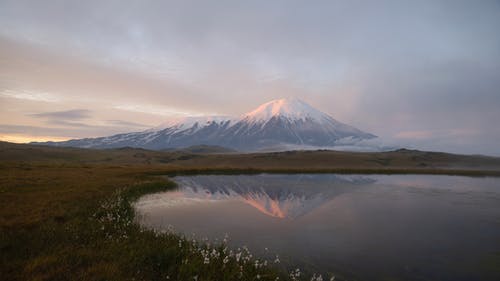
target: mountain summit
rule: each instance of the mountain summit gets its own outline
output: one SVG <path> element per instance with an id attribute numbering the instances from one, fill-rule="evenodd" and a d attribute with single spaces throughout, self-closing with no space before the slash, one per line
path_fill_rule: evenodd
<path id="1" fill-rule="evenodd" d="M 277 99 L 264 104 L 238 118 L 216 116 L 198 117 L 191 117 L 175 120 L 142 132 L 120 134 L 107 137 L 71 140 L 67 141 L 42 143 L 47 145 L 101 148 L 136 147 L 151 149 L 180 148 L 196 145 L 217 145 L 244 151 L 271 150 L 280 150 L 290 148 L 311 147 L 330 147 L 340 143 L 354 143 L 361 140 L 375 138 L 375 136 L 338 121 L 298 99 Z"/>
<path id="2" fill-rule="evenodd" d="M 244 115 L 243 119 L 249 120 L 256 122 L 264 122 L 274 117 L 281 117 L 286 118 L 290 120 L 304 120 L 308 118 L 314 120 L 321 122 L 328 116 L 312 107 L 306 103 L 298 99 L 293 98 L 291 99 L 280 99 L 271 101 L 263 104 L 254 110 Z"/>

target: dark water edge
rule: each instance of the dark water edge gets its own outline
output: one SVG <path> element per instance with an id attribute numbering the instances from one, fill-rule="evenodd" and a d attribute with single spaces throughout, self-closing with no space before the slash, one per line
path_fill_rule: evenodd
<path id="1" fill-rule="evenodd" d="M 188 235 L 195 233 L 198 238 L 222 239 L 227 232 L 234 249 L 246 245 L 258 256 L 271 258 L 275 253 L 279 254 L 282 265 L 304 267 L 315 272 L 340 274 L 354 280 L 500 280 L 500 180 L 496 178 L 473 178 L 458 176 L 402 175 L 358 175 L 310 174 L 279 175 L 261 174 L 255 175 L 182 176 L 174 178 L 180 188 L 170 192 L 148 195 L 140 199 L 136 206 L 144 225 L 158 229 L 172 225 L 181 233 Z"/>

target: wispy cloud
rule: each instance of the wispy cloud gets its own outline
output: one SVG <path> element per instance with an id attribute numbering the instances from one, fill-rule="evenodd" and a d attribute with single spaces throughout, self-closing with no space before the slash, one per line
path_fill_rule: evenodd
<path id="1" fill-rule="evenodd" d="M 73 109 L 71 110 L 62 111 L 48 112 L 38 113 L 34 114 L 30 114 L 30 116 L 38 118 L 42 118 L 60 120 L 80 120 L 89 118 L 92 116 L 90 115 L 91 111 L 90 110 L 82 109 Z"/>
<path id="2" fill-rule="evenodd" d="M 134 128 L 134 127 L 141 128 L 146 128 L 151 126 L 139 123 L 126 121 L 120 120 L 106 120 L 110 125 L 123 127 Z"/>
<path id="3" fill-rule="evenodd" d="M 82 126 L 75 126 L 71 125 L 58 127 L 42 126 L 16 125 L 0 124 L 0 131 L 4 135 L 21 135 L 27 137 L 32 136 L 32 139 L 36 140 L 38 136 L 42 137 L 47 136 L 53 136 L 59 139 L 81 138 L 88 137 L 98 137 L 111 135 L 120 133 L 137 131 L 137 127 L 131 128 L 125 128 L 120 126 L 100 125 L 92 125 L 86 124 Z"/>
<path id="4" fill-rule="evenodd" d="M 73 110 L 45 112 L 27 115 L 36 119 L 42 119 L 45 124 L 74 128 L 90 128 L 94 127 L 94 126 L 84 121 L 92 117 L 90 110 L 82 109 L 73 109 Z"/>
<path id="5" fill-rule="evenodd" d="M 163 116 L 173 117 L 184 116 L 196 116 L 213 115 L 217 115 L 217 113 L 197 112 L 198 111 L 184 110 L 179 108 L 154 105 L 146 104 L 121 104 L 113 106 L 113 108 L 125 111 L 143 113 L 156 115 Z"/>
<path id="6" fill-rule="evenodd" d="M 58 96 L 50 93 L 38 91 L 18 90 L 5 89 L 0 92 L 0 96 L 2 97 L 19 99 L 24 100 L 37 101 L 53 103 L 62 101 L 60 100 L 62 99 Z"/>
<path id="7" fill-rule="evenodd" d="M 18 133 L 14 133 L 16 134 L 0 134 L 0 140 L 9 142 L 20 143 L 38 142 L 53 141 L 64 141 L 69 139 L 68 137 L 48 136 L 38 135 L 40 136 L 35 136 L 28 134 Z"/>
<path id="8" fill-rule="evenodd" d="M 406 131 L 402 131 L 395 134 L 394 138 L 398 139 L 421 140 L 431 140 L 447 138 L 452 138 L 469 137 L 480 134 L 477 130 L 471 129 L 463 128 L 461 129 L 456 129 L 434 130 L 428 130 Z"/>
<path id="9" fill-rule="evenodd" d="M 103 128 L 119 128 L 123 130 L 140 129 L 150 127 L 148 125 L 127 121 L 115 119 L 98 122 L 100 124 L 95 124 L 96 120 L 91 120 L 92 116 L 92 111 L 85 109 L 72 109 L 72 110 L 45 112 L 40 113 L 30 114 L 28 116 L 41 119 L 47 124 L 71 128 L 90 129 L 95 129 L 99 130 Z"/>
<path id="10" fill-rule="evenodd" d="M 433 137 L 433 132 L 431 131 L 402 131 L 404 132 L 399 132 L 394 135 L 395 138 L 408 139 L 426 139 L 431 137 L 432 135 Z"/>

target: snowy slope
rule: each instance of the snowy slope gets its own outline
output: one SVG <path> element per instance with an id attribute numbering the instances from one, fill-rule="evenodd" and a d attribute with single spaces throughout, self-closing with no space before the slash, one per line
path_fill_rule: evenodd
<path id="1" fill-rule="evenodd" d="M 239 120 L 229 117 L 231 116 L 202 116 L 198 117 L 187 117 L 177 118 L 164 123 L 156 127 L 150 129 L 147 131 L 159 131 L 164 130 L 170 128 L 175 128 L 175 130 L 180 131 L 186 130 L 195 127 L 199 129 L 203 127 L 211 125 L 213 123 L 220 125 L 222 125 L 228 121 L 232 123 Z"/>

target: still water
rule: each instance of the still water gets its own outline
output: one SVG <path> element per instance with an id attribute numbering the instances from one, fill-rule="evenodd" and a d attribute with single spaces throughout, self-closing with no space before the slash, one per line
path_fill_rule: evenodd
<path id="1" fill-rule="evenodd" d="M 279 255 L 283 265 L 291 268 L 298 266 L 307 270 L 320 273 L 333 273 L 351 280 L 500 280 L 500 178 L 475 178 L 454 176 L 404 175 L 351 175 L 317 174 L 278 175 L 262 174 L 229 176 L 213 175 L 187 176 L 173 178 L 180 185 L 177 190 L 144 196 L 135 205 L 139 217 L 142 224 L 155 229 L 166 229 L 170 224 L 178 232 L 189 236 L 194 233 L 199 238 L 221 239 L 228 233 L 232 247 L 246 246 L 258 256 Z"/>

